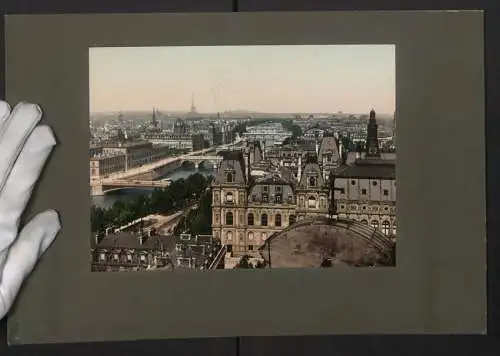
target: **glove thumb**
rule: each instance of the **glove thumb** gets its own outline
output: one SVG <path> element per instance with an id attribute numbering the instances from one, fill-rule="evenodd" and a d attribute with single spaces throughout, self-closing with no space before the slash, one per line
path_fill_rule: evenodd
<path id="1" fill-rule="evenodd" d="M 57 212 L 53 210 L 47 210 L 34 217 L 21 231 L 18 237 L 9 249 L 3 271 L 1 272 L 0 289 L 0 319 L 3 318 L 11 307 L 19 291 L 24 280 L 33 270 L 39 258 L 44 253 L 54 240 L 61 227 L 59 217 Z"/>

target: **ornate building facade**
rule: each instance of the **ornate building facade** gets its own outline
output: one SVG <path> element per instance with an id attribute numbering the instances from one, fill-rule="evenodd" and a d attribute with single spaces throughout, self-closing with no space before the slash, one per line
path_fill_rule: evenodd
<path id="1" fill-rule="evenodd" d="M 381 155 L 379 146 L 375 111 L 371 109 L 367 132 L 366 146 L 364 154 L 351 165 L 341 167 L 335 171 L 334 194 L 338 216 L 345 219 L 362 222 L 382 231 L 384 235 L 395 238 L 397 233 L 396 204 L 396 184 L 395 155 L 388 158 Z"/>
<path id="2" fill-rule="evenodd" d="M 377 128 L 374 111 L 372 110 L 368 127 L 366 151 L 362 158 L 348 164 L 342 161 L 342 145 L 332 134 L 325 134 L 318 146 L 316 153 L 302 159 L 302 154 L 297 154 L 297 171 L 279 164 L 269 164 L 266 174 L 256 177 L 254 167 L 263 167 L 265 162 L 269 161 L 259 144 L 250 143 L 244 150 L 228 152 L 224 157 L 219 167 L 212 185 L 212 234 L 227 247 L 226 266 L 245 255 L 258 258 L 259 250 L 270 236 L 303 219 L 318 216 L 328 216 L 331 212 L 333 197 L 336 214 L 340 218 L 367 224 L 383 232 L 385 236 L 395 237 L 397 225 L 396 218 L 396 193 L 395 162 L 382 158 L 378 147 Z M 279 161 L 279 157 L 274 157 L 270 160 Z"/>
<path id="3" fill-rule="evenodd" d="M 231 258 L 239 258 L 245 255 L 249 255 L 255 257 L 259 256 L 258 248 L 263 245 L 269 236 L 306 217 L 328 214 L 329 202 L 329 186 L 323 177 L 321 168 L 315 159 L 311 157 L 307 160 L 298 182 L 292 174 L 284 167 L 276 167 L 264 177 L 256 178 L 250 174 L 253 165 L 258 165 L 261 161 L 263 155 L 259 144 L 250 144 L 245 150 L 226 153 L 217 173 L 212 186 L 213 201 L 212 206 L 212 228 L 213 236 L 220 239 L 222 243 L 227 246 L 228 256 L 226 260 L 226 266 Z"/>

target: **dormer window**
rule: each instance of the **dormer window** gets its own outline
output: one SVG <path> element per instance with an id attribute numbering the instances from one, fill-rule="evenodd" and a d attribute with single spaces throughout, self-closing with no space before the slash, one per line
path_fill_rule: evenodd
<path id="1" fill-rule="evenodd" d="M 230 172 L 229 171 L 226 175 L 226 182 L 228 183 L 232 183 L 233 181 L 233 174 Z"/>
<path id="2" fill-rule="evenodd" d="M 316 177 L 310 177 L 309 180 L 309 186 L 311 187 L 315 187 L 317 182 L 316 181 Z"/>

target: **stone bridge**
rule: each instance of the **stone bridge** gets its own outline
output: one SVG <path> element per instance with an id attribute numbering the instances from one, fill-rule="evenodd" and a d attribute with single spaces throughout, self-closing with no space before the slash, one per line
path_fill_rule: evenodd
<path id="1" fill-rule="evenodd" d="M 181 165 L 183 165 L 187 162 L 193 163 L 196 169 L 197 169 L 202 165 L 206 167 L 204 168 L 210 168 L 217 169 L 219 165 L 223 158 L 222 156 L 214 155 L 201 155 L 199 156 L 194 156 L 184 157 L 181 161 Z"/>
<path id="2" fill-rule="evenodd" d="M 169 186 L 172 182 L 169 180 L 159 180 L 155 181 L 149 180 L 101 180 L 97 182 L 91 182 L 92 195 L 105 195 L 105 194 L 116 190 L 120 190 L 126 188 L 163 188 Z"/>

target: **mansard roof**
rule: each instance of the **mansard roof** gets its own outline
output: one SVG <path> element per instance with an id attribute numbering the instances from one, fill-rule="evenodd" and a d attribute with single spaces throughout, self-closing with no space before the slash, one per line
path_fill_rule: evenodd
<path id="1" fill-rule="evenodd" d="M 238 184 L 247 184 L 247 178 L 245 174 L 245 162 L 243 152 L 240 150 L 236 151 L 222 151 L 219 153 L 223 158 L 218 168 L 214 181 L 215 184 L 222 184 L 227 183 L 226 180 L 227 174 L 230 170 L 234 174 L 233 179 L 233 183 Z"/>
<path id="2" fill-rule="evenodd" d="M 334 136 L 333 135 L 329 135 L 327 136 L 323 136 L 323 137 L 321 141 L 318 153 L 320 161 L 322 156 L 322 155 L 329 154 L 331 154 L 335 157 L 332 159 L 336 160 L 340 158 L 337 142 Z"/>
<path id="3" fill-rule="evenodd" d="M 317 180 L 316 187 L 321 187 L 325 185 L 325 182 L 322 175 L 321 169 L 318 163 L 314 163 L 314 162 L 310 160 L 305 166 L 302 172 L 298 186 L 298 187 L 303 189 L 308 187 L 308 180 L 310 176 L 316 176 Z"/>

